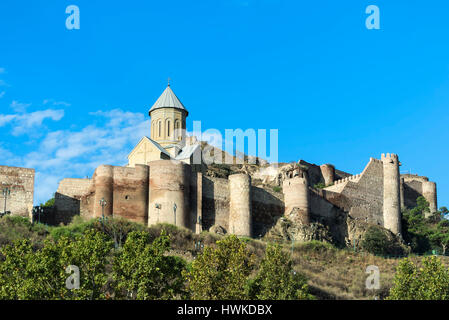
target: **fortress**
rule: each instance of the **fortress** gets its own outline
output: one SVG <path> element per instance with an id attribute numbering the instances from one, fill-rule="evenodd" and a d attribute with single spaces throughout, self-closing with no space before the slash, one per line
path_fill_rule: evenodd
<path id="1" fill-rule="evenodd" d="M 396 154 L 382 154 L 380 159 L 371 158 L 362 173 L 354 175 L 338 170 L 331 164 L 315 165 L 302 160 L 295 163 L 271 165 L 258 158 L 256 164 L 228 165 L 225 175 L 218 172 L 223 165 L 206 165 L 203 160 L 203 150 L 201 142 L 185 135 L 187 110 L 168 85 L 149 111 L 151 122 L 150 137 L 143 137 L 129 154 L 127 166 L 100 165 L 95 171 L 91 179 L 80 179 L 66 178 L 61 181 L 55 195 L 54 219 L 56 223 L 68 223 L 76 214 L 87 218 L 120 217 L 147 225 L 168 223 L 187 228 L 199 234 L 203 229 L 251 237 L 262 237 L 270 234 L 281 219 L 290 219 L 305 227 L 318 223 L 326 228 L 335 242 L 350 244 L 355 236 L 351 229 L 356 221 L 383 226 L 398 236 L 401 232 L 401 209 L 415 207 L 418 196 L 424 196 L 430 205 L 429 215 L 437 211 L 436 184 L 426 177 L 408 174 L 400 174 L 399 168 L 401 164 Z M 13 167 L 0 167 L 0 182 L 11 184 L 16 173 Z M 19 192 L 28 193 L 27 210 L 17 209 L 13 214 L 28 215 L 30 210 L 29 187 Z"/>

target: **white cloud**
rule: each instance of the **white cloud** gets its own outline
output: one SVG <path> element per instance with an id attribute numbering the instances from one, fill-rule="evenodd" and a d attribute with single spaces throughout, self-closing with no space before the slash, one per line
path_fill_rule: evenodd
<path id="1" fill-rule="evenodd" d="M 67 107 L 71 106 L 71 104 L 64 101 L 56 101 L 53 99 L 46 99 L 43 101 L 43 105 L 50 104 L 55 106 L 59 106 L 61 105 Z"/>
<path id="2" fill-rule="evenodd" d="M 93 175 L 95 169 L 101 164 L 122 165 L 127 164 L 127 156 L 135 145 L 144 135 L 148 135 L 150 128 L 150 121 L 141 113 L 126 112 L 119 109 L 104 112 L 100 111 L 91 113 L 96 119 L 79 130 L 71 130 L 71 129 L 52 131 L 46 134 L 39 142 L 34 149 L 21 158 L 20 166 L 36 169 L 35 190 L 35 204 L 47 201 L 57 189 L 59 181 L 65 178 L 83 178 Z M 105 124 L 101 126 L 93 124 L 105 120 Z"/>
<path id="3" fill-rule="evenodd" d="M 14 99 L 10 105 L 10 106 L 15 112 L 19 112 L 22 113 L 26 112 L 26 109 L 32 104 L 30 103 L 22 103 L 18 101 L 15 100 Z"/>
<path id="4" fill-rule="evenodd" d="M 0 127 L 4 126 L 7 124 L 13 125 L 12 134 L 16 136 L 26 133 L 31 128 L 35 128 L 40 127 L 45 119 L 50 119 L 54 121 L 59 121 L 64 115 L 64 110 L 46 109 L 48 110 L 42 110 L 29 113 L 19 113 L 7 115 L 0 114 Z"/>

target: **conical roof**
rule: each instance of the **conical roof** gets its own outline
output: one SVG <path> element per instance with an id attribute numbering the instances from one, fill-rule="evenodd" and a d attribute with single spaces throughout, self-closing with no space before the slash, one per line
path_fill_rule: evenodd
<path id="1" fill-rule="evenodd" d="M 174 108 L 183 110 L 188 114 L 187 110 L 175 94 L 170 87 L 170 85 L 168 85 L 161 95 L 154 104 L 149 111 L 149 113 L 150 113 L 155 110 L 161 108 Z"/>

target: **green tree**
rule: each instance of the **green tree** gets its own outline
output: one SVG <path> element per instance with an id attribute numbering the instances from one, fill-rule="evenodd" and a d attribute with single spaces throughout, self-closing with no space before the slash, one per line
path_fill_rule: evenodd
<path id="1" fill-rule="evenodd" d="M 449 220 L 443 219 L 438 223 L 429 237 L 432 242 L 433 243 L 437 246 L 442 248 L 442 253 L 444 256 L 449 245 Z"/>
<path id="2" fill-rule="evenodd" d="M 394 280 L 394 284 L 390 291 L 389 300 L 449 300 L 449 272 L 438 257 L 432 256 L 423 259 L 421 268 L 419 268 L 412 263 L 409 259 L 403 259 L 399 264 L 397 268 Z"/>
<path id="3" fill-rule="evenodd" d="M 302 274 L 298 273 L 293 270 L 293 263 L 289 254 L 283 251 L 279 245 L 268 245 L 265 252 L 265 256 L 261 263 L 259 271 L 255 279 L 250 282 L 249 287 L 250 297 L 254 299 L 267 300 L 278 300 L 309 299 L 314 298 L 308 292 L 308 286 L 305 278 Z"/>
<path id="4" fill-rule="evenodd" d="M 52 198 L 50 199 L 44 204 L 41 203 L 40 206 L 43 207 L 53 207 L 55 204 L 55 198 Z"/>
<path id="5" fill-rule="evenodd" d="M 0 254 L 4 257 L 0 261 L 0 299 L 7 299 L 35 300 L 66 299 L 100 299 L 105 297 L 103 290 L 107 277 L 105 270 L 107 256 L 111 248 L 111 243 L 106 241 L 104 236 L 91 230 L 80 236 L 74 242 L 62 236 L 57 242 L 47 239 L 40 250 L 34 251 L 29 240 L 23 240 L 2 248 Z M 71 290 L 66 288 L 66 280 L 69 276 L 66 272 L 66 268 L 70 265 L 76 265 L 80 272 L 80 288 Z"/>
<path id="6" fill-rule="evenodd" d="M 444 207 L 440 207 L 439 212 L 441 216 L 441 219 L 449 218 L 449 209 L 447 207 L 443 206 Z"/>
<path id="7" fill-rule="evenodd" d="M 393 234 L 387 230 L 378 226 L 370 226 L 365 233 L 361 242 L 362 249 L 370 253 L 378 255 L 401 254 L 403 253 L 403 249 L 399 245 L 396 239 Z"/>
<path id="8" fill-rule="evenodd" d="M 193 261 L 190 272 L 183 272 L 188 282 L 188 288 L 193 299 L 219 300 L 240 299 L 247 299 L 246 285 L 249 275 L 253 269 L 254 265 L 254 256 L 250 254 L 244 242 L 239 240 L 236 236 L 232 235 L 216 242 L 216 248 L 206 247 L 203 252 Z"/>
<path id="9" fill-rule="evenodd" d="M 146 232 L 134 232 L 129 233 L 126 241 L 122 249 L 116 253 L 113 268 L 113 275 L 115 292 L 117 298 L 137 299 L 141 300 L 166 299 L 181 297 L 185 297 L 184 284 L 182 273 L 186 266 L 185 261 L 179 257 L 165 256 L 170 247 L 170 238 L 164 232 L 152 242 L 150 242 L 150 235 Z"/>
<path id="10" fill-rule="evenodd" d="M 431 245 L 430 241 L 429 236 L 431 232 L 430 222 L 425 217 L 425 213 L 430 211 L 429 204 L 424 197 L 421 196 L 417 198 L 417 206 L 413 209 L 404 211 L 402 216 L 403 216 L 402 222 L 403 226 L 403 237 L 405 242 L 409 244 L 414 252 L 422 254 L 431 250 Z"/>
<path id="11" fill-rule="evenodd" d="M 36 300 L 61 299 L 100 299 L 105 297 L 104 289 L 107 279 L 105 268 L 108 254 L 111 249 L 111 243 L 105 240 L 104 235 L 89 230 L 74 241 L 62 236 L 58 241 L 47 239 L 40 250 L 34 251 L 30 241 L 25 240 L 3 247 L 0 252 L 3 257 L 0 261 L 0 299 L 32 299 Z M 80 273 L 80 288 L 70 290 L 66 288 L 66 280 L 69 276 L 66 272 L 66 268 L 70 265 L 78 266 Z"/>

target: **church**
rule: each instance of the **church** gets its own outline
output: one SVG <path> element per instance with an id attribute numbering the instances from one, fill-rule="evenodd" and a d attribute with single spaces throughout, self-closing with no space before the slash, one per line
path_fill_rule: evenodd
<path id="1" fill-rule="evenodd" d="M 186 118 L 188 115 L 188 111 L 174 93 L 169 83 L 167 87 L 149 110 L 149 115 L 151 119 L 151 132 L 150 137 L 144 136 L 130 153 L 128 157 L 128 166 L 134 167 L 137 164 L 146 164 L 151 161 L 158 160 L 167 160 L 172 159 L 181 161 L 192 165 L 195 159 L 196 164 L 201 164 L 201 158 L 200 145 L 195 141 L 193 137 L 186 137 Z"/>

